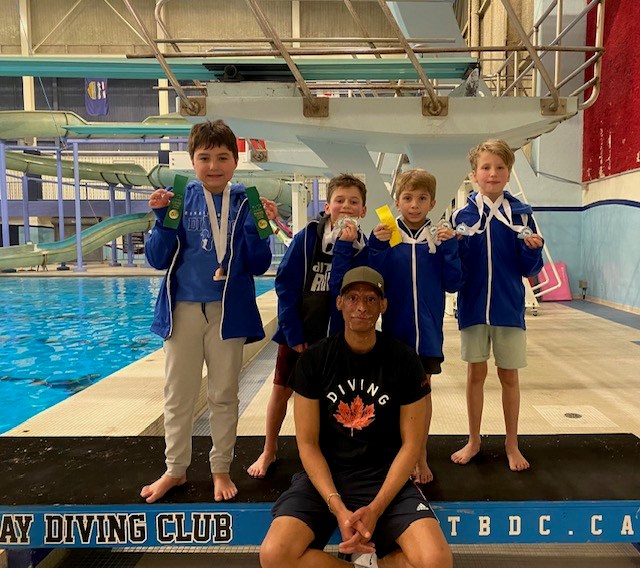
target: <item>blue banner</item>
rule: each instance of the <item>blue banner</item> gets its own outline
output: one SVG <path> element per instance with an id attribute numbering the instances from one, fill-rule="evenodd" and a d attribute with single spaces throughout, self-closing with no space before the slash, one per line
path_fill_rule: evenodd
<path id="1" fill-rule="evenodd" d="M 107 95 L 107 79 L 92 79 L 85 78 L 85 105 L 87 113 L 91 116 L 102 116 L 107 115 L 109 111 L 109 107 Z"/>
<path id="2" fill-rule="evenodd" d="M 271 503 L 238 504 L 220 503 L 174 504 L 89 506 L 46 506 L 0 507 L 0 548 L 10 548 L 166 546 L 260 545 L 271 523 Z M 461 544 L 638 542 L 640 534 L 640 501 L 546 502 L 527 502 L 479 502 L 431 503 L 446 537 L 450 544 Z M 337 532 L 330 541 L 336 545 L 340 540 Z"/>

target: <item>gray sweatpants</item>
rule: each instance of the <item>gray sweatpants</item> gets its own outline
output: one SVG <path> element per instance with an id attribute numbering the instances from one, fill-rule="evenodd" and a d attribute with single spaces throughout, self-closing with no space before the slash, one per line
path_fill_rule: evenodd
<path id="1" fill-rule="evenodd" d="M 177 302 L 173 314 L 173 333 L 164 343 L 166 358 L 165 371 L 166 375 L 164 417 L 167 475 L 174 477 L 183 477 L 191 461 L 194 412 L 202 381 L 203 362 L 207 367 L 207 395 L 211 436 L 213 445 L 209 458 L 212 473 L 228 473 L 233 456 L 237 430 L 239 400 L 238 395 L 238 382 L 242 363 L 244 338 L 222 340 L 220 336 L 221 302 L 210 302 L 205 304 L 205 314 L 199 302 Z"/>

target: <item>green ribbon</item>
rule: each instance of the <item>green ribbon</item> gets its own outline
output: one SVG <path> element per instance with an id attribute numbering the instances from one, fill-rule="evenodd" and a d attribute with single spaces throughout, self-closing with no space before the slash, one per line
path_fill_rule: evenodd
<path id="1" fill-rule="evenodd" d="M 175 229 L 180 225 L 184 203 L 184 194 L 189 178 L 181 175 L 175 175 L 173 186 L 171 190 L 174 194 L 169 203 L 167 211 L 162 226 Z"/>
<path id="2" fill-rule="evenodd" d="M 261 239 L 266 239 L 273 233 L 272 228 L 262 203 L 256 187 L 246 187 L 246 192 L 251 213 L 254 219 L 259 235 Z"/>

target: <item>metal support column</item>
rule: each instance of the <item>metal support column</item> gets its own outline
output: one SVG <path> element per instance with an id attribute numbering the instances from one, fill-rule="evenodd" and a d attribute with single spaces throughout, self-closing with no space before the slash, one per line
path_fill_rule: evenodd
<path id="1" fill-rule="evenodd" d="M 29 203 L 28 182 L 28 178 L 26 172 L 22 177 L 22 190 L 23 212 L 24 239 L 25 244 L 31 242 L 30 230 L 29 217 Z"/>
<path id="2" fill-rule="evenodd" d="M 138 266 L 134 263 L 134 258 L 133 243 L 132 234 L 128 233 L 126 236 L 127 248 L 127 263 L 124 265 L 127 267 L 134 267 Z M 130 215 L 131 211 L 131 195 L 130 197 L 131 187 L 129 186 L 124 186 L 125 190 L 125 213 Z"/>
<path id="3" fill-rule="evenodd" d="M 314 219 L 319 215 L 320 211 L 319 186 L 319 182 L 317 178 L 314 178 L 312 184 L 312 215 Z"/>
<path id="4" fill-rule="evenodd" d="M 57 143 L 58 147 L 56 153 L 56 165 L 57 187 L 58 188 L 57 195 L 58 209 L 59 237 L 59 241 L 63 241 L 65 237 L 64 222 L 65 224 L 64 209 L 64 190 L 62 170 L 62 154 L 59 139 Z M 56 270 L 63 271 L 69 270 L 69 267 L 62 261 Z"/>
<path id="5" fill-rule="evenodd" d="M 150 235 L 149 231 L 144 231 L 143 234 L 143 245 L 145 249 Z M 144 258 L 144 262 L 143 267 L 146 268 L 153 268 L 149 263 L 145 253 Z"/>
<path id="6" fill-rule="evenodd" d="M 116 213 L 115 210 L 115 186 L 110 184 L 109 187 L 109 201 L 110 217 L 114 217 Z M 117 253 L 117 240 L 115 239 L 111 241 L 111 253 L 112 259 L 109 265 L 115 267 L 121 266 L 121 263 L 118 262 Z"/>
<path id="7" fill-rule="evenodd" d="M 2 219 L 2 244 L 4 248 L 10 246 L 9 218 L 8 205 L 8 197 L 6 169 L 6 147 L 4 141 L 0 141 L 0 215 Z"/>
<path id="8" fill-rule="evenodd" d="M 80 189 L 79 164 L 78 143 L 74 141 L 72 144 L 73 148 L 74 176 L 74 194 L 75 216 L 77 263 L 75 271 L 78 272 L 86 272 L 86 267 L 83 263 L 82 248 L 82 235 L 81 212 Z"/>

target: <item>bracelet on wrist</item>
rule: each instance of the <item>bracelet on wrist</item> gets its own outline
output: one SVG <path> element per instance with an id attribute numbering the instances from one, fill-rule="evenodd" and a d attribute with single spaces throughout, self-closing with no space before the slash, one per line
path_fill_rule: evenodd
<path id="1" fill-rule="evenodd" d="M 328 495 L 326 499 L 327 506 L 330 512 L 330 513 L 335 514 L 335 513 L 331 506 L 331 500 L 334 496 L 339 498 L 341 497 L 339 493 L 335 492 L 333 492 Z"/>

